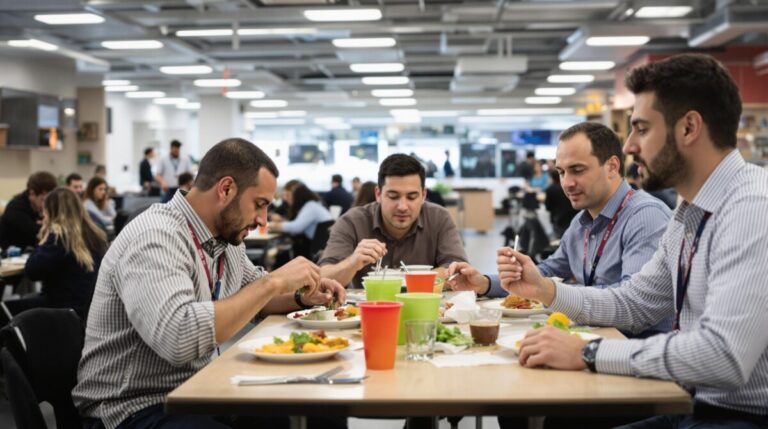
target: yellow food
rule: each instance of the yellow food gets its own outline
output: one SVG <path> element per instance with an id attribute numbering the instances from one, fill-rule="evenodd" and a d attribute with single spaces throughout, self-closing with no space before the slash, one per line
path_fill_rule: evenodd
<path id="1" fill-rule="evenodd" d="M 501 305 L 506 308 L 513 309 L 531 309 L 535 306 L 535 301 L 528 300 L 519 296 L 510 294 L 503 300 Z"/>
<path id="2" fill-rule="evenodd" d="M 316 353 L 348 348 L 349 342 L 347 339 L 339 337 L 328 337 L 311 334 L 312 342 L 306 342 L 300 345 L 300 352 L 297 348 L 292 337 L 277 344 L 279 339 L 272 343 L 267 344 L 254 350 L 257 352 L 263 353 L 280 354 Z"/>
<path id="3" fill-rule="evenodd" d="M 565 328 L 569 328 L 572 323 L 570 319 L 564 314 L 560 312 L 553 312 L 548 318 L 546 324 L 549 325 L 555 325 L 556 322 L 560 322 Z"/>

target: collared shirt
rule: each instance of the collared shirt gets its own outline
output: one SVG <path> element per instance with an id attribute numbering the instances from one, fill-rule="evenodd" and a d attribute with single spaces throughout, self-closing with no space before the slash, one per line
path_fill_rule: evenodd
<path id="1" fill-rule="evenodd" d="M 674 380 L 696 389 L 695 399 L 724 408 L 768 416 L 768 290 L 765 273 L 768 262 L 768 172 L 745 162 L 737 150 L 732 150 L 713 171 L 691 203 L 683 202 L 676 211 L 653 258 L 624 287 L 608 290 L 576 288 L 557 283 L 556 298 L 550 309 L 564 312 L 580 323 L 612 325 L 637 331 L 675 313 L 675 300 L 679 258 L 684 238 L 683 261 L 687 261 L 695 232 L 706 211 L 712 214 L 705 226 L 691 267 L 690 280 L 681 313 L 680 330 L 642 340 L 603 340 L 596 356 L 596 367 L 599 372 Z"/>
<path id="2" fill-rule="evenodd" d="M 376 239 L 386 244 L 387 252 L 382 261 L 382 266 L 399 267 L 401 260 L 408 264 L 422 264 L 436 266 L 447 266 L 453 261 L 466 262 L 467 258 L 461 238 L 455 225 L 446 209 L 433 203 L 425 202 L 416 221 L 406 235 L 397 241 L 386 232 L 382 223 L 380 203 L 374 202 L 361 207 L 352 208 L 334 224 L 326 247 L 318 265 L 337 264 L 352 254 L 360 241 L 364 239 Z M 358 272 L 353 279 L 353 287 L 362 287 L 362 277 L 371 269 L 372 265 L 368 265 Z"/>
<path id="3" fill-rule="evenodd" d="M 178 176 L 183 173 L 187 172 L 191 172 L 191 162 L 189 156 L 182 154 L 181 153 L 177 159 L 170 156 L 162 157 L 158 162 L 156 173 L 162 177 L 169 187 L 178 187 Z"/>
<path id="4" fill-rule="evenodd" d="M 191 225 L 207 254 L 205 259 L 215 283 L 218 272 L 213 268 L 220 255 L 225 254 L 225 270 L 222 281 L 221 298 L 228 297 L 265 274 L 262 268 L 253 266 L 247 258 L 244 246 L 232 246 L 215 239 L 180 191 L 168 204 L 155 204 L 127 225 L 111 246 L 102 261 L 87 323 L 85 345 L 78 371 L 78 383 L 73 392 L 73 398 L 82 415 L 101 419 L 108 428 L 113 428 L 132 414 L 151 405 L 162 403 L 168 393 L 209 363 L 215 346 L 214 309 L 207 277 L 189 229 Z"/>
<path id="5" fill-rule="evenodd" d="M 332 219 L 331 213 L 319 201 L 308 201 L 301 208 L 295 219 L 283 222 L 281 225 L 283 231 L 292 235 L 303 234 L 309 239 L 313 239 L 318 224 Z"/>

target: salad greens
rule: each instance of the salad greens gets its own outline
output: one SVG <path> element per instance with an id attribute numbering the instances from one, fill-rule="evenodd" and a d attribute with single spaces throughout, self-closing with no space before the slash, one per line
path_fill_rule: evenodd
<path id="1" fill-rule="evenodd" d="M 437 323 L 437 328 L 436 341 L 450 344 L 456 346 L 471 346 L 473 343 L 472 337 L 462 333 L 458 327 L 448 328 L 441 323 Z"/>

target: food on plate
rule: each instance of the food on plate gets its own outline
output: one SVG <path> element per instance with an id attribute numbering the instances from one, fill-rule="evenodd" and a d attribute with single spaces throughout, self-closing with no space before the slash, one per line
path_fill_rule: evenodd
<path id="1" fill-rule="evenodd" d="M 343 349 L 349 346 L 349 340 L 339 337 L 327 337 L 324 331 L 315 331 L 313 332 L 292 332 L 287 340 L 279 337 L 274 337 L 272 343 L 266 344 L 259 348 L 255 349 L 256 352 L 264 353 L 281 354 L 315 353 Z"/>
<path id="2" fill-rule="evenodd" d="M 471 346 L 473 343 L 473 339 L 469 336 L 461 332 L 461 331 L 458 327 L 448 328 L 439 322 L 437 325 L 436 341 L 450 344 L 456 346 Z"/>
<path id="3" fill-rule="evenodd" d="M 560 312 L 555 312 L 549 316 L 545 323 L 536 322 L 532 326 L 535 330 L 546 326 L 550 326 L 570 333 L 573 335 L 578 335 L 583 332 L 590 332 L 590 328 L 572 326 L 572 321 L 564 314 Z M 519 349 L 522 340 L 516 341 L 516 345 Z"/>
<path id="4" fill-rule="evenodd" d="M 305 312 L 297 312 L 291 316 L 295 319 L 310 320 L 335 320 L 339 321 L 359 316 L 360 312 L 358 307 L 351 305 L 345 305 L 347 306 L 340 307 L 335 310 L 327 310 L 321 307 L 316 309 L 312 309 Z"/>
<path id="5" fill-rule="evenodd" d="M 535 301 L 523 298 L 519 296 L 510 294 L 502 301 L 501 305 L 506 308 L 513 309 L 528 310 L 541 307 L 541 304 Z"/>

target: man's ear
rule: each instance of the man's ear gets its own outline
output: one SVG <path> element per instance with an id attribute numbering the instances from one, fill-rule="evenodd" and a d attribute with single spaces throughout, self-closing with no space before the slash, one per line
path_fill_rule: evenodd
<path id="1" fill-rule="evenodd" d="M 700 113 L 694 110 L 692 110 L 685 113 L 678 122 L 678 126 L 681 128 L 682 140 L 682 144 L 685 146 L 689 145 L 700 137 L 703 131 L 704 123 Z"/>
<path id="2" fill-rule="evenodd" d="M 218 194 L 220 198 L 228 203 L 237 193 L 237 186 L 233 179 L 229 176 L 225 176 L 219 180 L 216 186 Z"/>

